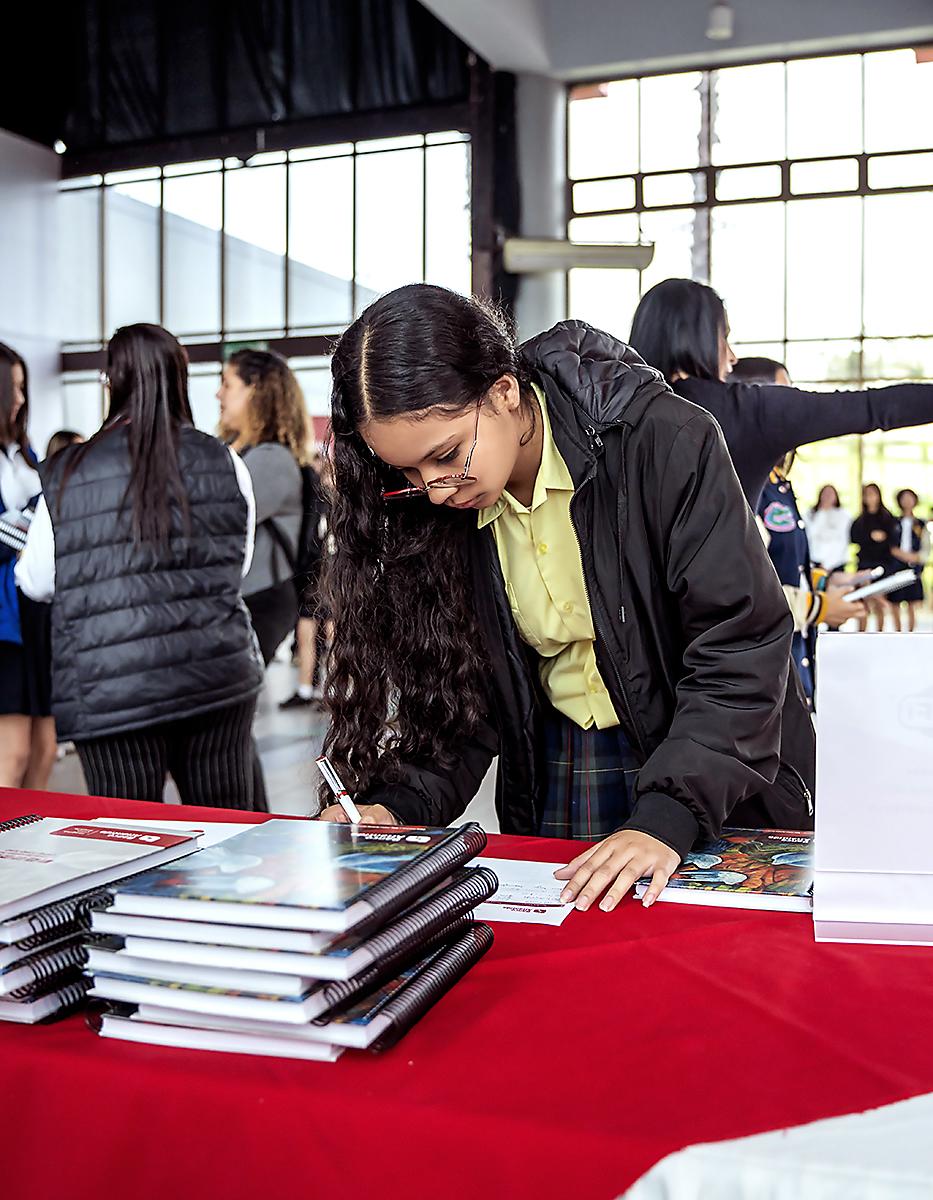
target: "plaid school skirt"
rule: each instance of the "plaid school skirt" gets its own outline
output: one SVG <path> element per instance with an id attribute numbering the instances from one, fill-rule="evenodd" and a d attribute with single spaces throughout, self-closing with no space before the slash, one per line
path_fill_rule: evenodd
<path id="1" fill-rule="evenodd" d="M 545 734 L 546 800 L 538 831 L 539 836 L 588 840 L 598 840 L 617 830 L 631 814 L 634 798 L 634 781 L 640 767 L 628 740 L 620 726 L 600 731 L 596 726 L 584 730 L 555 709 L 551 709 L 544 720 Z"/>

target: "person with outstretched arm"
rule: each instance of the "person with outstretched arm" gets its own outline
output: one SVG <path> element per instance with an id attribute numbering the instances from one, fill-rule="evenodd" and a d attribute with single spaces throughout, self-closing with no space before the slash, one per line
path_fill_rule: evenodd
<path id="1" fill-rule="evenodd" d="M 774 464 L 799 446 L 838 436 L 909 427 L 933 422 L 933 383 L 904 383 L 881 388 L 814 393 L 791 387 L 733 382 L 728 377 L 735 358 L 729 345 L 729 325 L 724 303 L 712 287 L 687 279 L 668 279 L 654 286 L 641 299 L 633 320 L 629 345 L 651 366 L 658 369 L 677 394 L 713 414 L 720 426 L 748 502 L 754 510 Z"/>

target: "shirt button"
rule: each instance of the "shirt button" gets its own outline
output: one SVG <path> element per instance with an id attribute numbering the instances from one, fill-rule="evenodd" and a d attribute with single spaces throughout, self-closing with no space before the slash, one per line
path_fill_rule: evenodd
<path id="1" fill-rule="evenodd" d="M 589 685 L 589 690 L 591 694 L 597 694 L 603 689 L 597 684 L 593 683 Z"/>
<path id="2" fill-rule="evenodd" d="M 543 555 L 547 553 L 549 548 L 547 543 L 542 541 L 538 543 L 537 549 L 539 554 Z"/>
<path id="3" fill-rule="evenodd" d="M 573 612 L 574 605 L 570 602 L 565 602 L 562 607 L 564 612 L 569 614 Z"/>
<path id="4" fill-rule="evenodd" d="M 798 528 L 803 529 L 805 528 L 805 522 L 801 519 L 799 519 L 797 523 L 798 524 Z"/>
<path id="5" fill-rule="evenodd" d="M 801 666 L 805 668 L 810 666 L 810 661 L 808 657 L 801 658 Z"/>

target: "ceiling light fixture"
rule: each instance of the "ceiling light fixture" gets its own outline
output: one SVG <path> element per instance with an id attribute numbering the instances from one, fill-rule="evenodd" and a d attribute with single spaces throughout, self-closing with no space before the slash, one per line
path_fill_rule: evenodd
<path id="1" fill-rule="evenodd" d="M 725 0 L 718 0 L 710 6 L 706 31 L 706 37 L 711 40 L 723 41 L 731 39 L 734 34 L 734 11 L 730 3 Z"/>

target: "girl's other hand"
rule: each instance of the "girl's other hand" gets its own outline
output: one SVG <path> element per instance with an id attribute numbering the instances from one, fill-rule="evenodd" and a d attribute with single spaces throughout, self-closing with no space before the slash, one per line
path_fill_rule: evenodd
<path id="1" fill-rule="evenodd" d="M 604 911 L 612 911 L 621 899 L 640 878 L 650 875 L 650 885 L 642 901 L 645 908 L 652 905 L 681 861 L 676 852 L 659 840 L 644 833 L 632 830 L 621 830 L 611 835 L 555 872 L 555 878 L 569 880 L 561 895 L 562 902 L 573 902 L 578 910 L 587 910 L 605 889 L 605 893 L 599 907 Z"/>
<path id="2" fill-rule="evenodd" d="M 358 805 L 362 824 L 386 826 L 398 826 L 400 823 L 396 818 L 384 805 Z M 317 819 L 327 821 L 341 823 L 350 823 L 348 818 L 342 807 L 338 804 L 333 804 L 322 810 Z"/>

